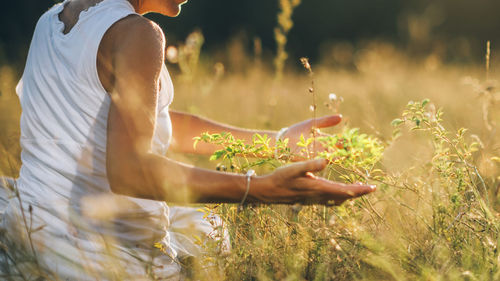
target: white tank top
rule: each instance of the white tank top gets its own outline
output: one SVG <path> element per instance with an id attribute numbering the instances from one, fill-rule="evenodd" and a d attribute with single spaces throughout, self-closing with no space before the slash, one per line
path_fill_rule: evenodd
<path id="1" fill-rule="evenodd" d="M 51 234 L 55 239 L 65 239 L 70 244 L 74 242 L 85 252 L 97 252 L 103 250 L 94 243 L 87 243 L 90 237 L 97 234 L 119 241 L 121 245 L 140 248 L 150 248 L 154 243 L 161 242 L 168 252 L 174 254 L 169 245 L 168 232 L 168 209 L 165 203 L 117 195 L 111 193 L 106 174 L 106 149 L 107 121 L 110 99 L 99 79 L 96 64 L 98 48 L 104 34 L 115 22 L 136 12 L 127 0 L 104 0 L 80 14 L 78 21 L 68 34 L 63 34 L 64 25 L 58 17 L 65 3 L 57 4 L 42 16 L 36 26 L 23 76 L 17 87 L 17 91 L 22 108 L 21 125 L 22 166 L 17 184 L 26 210 L 31 205 L 36 223 L 45 225 L 44 231 Z M 171 122 L 167 111 L 173 97 L 173 86 L 165 65 L 161 74 L 161 86 L 157 110 L 158 118 L 153 143 L 153 152 L 161 154 L 166 153 L 171 135 Z"/>

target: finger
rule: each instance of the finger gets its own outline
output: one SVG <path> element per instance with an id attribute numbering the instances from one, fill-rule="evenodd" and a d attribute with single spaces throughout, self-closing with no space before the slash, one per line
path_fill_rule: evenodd
<path id="1" fill-rule="evenodd" d="M 315 123 L 316 128 L 325 128 L 337 125 L 339 123 L 342 121 L 342 115 L 338 114 L 339 115 L 334 115 L 321 117 L 316 119 Z"/>
<path id="2" fill-rule="evenodd" d="M 376 190 L 376 187 L 371 185 L 347 185 L 329 181 L 323 178 L 317 177 L 306 171 L 306 176 L 296 180 L 298 180 L 293 190 L 296 196 L 302 196 L 300 202 L 308 204 L 312 204 L 317 203 L 329 205 L 341 205 L 344 201 L 365 195 Z"/>
<path id="3" fill-rule="evenodd" d="M 324 159 L 315 159 L 317 160 L 313 160 L 295 163 L 285 167 L 286 171 L 288 172 L 290 177 L 297 177 L 304 176 L 309 173 L 312 173 L 317 172 L 322 170 L 326 167 L 327 163 L 328 162 Z"/>
<path id="4" fill-rule="evenodd" d="M 336 182 L 329 181 L 323 178 L 317 178 L 315 182 L 320 188 L 325 196 L 324 200 L 337 200 L 341 199 L 345 200 L 361 196 L 372 192 L 376 190 L 376 186 L 372 185 L 362 184 L 364 185 L 356 184 L 348 185 Z"/>
<path id="5" fill-rule="evenodd" d="M 353 186 L 356 191 L 356 197 L 357 197 L 374 192 L 375 190 L 376 192 L 376 186 L 374 185 L 368 185 L 365 184 L 361 185 L 357 185 Z"/>
<path id="6" fill-rule="evenodd" d="M 341 190 L 346 197 L 344 198 L 347 199 L 352 198 L 359 197 L 372 192 L 376 190 L 376 186 L 372 185 L 361 185 L 355 184 L 357 185 L 347 185 L 343 186 Z"/>

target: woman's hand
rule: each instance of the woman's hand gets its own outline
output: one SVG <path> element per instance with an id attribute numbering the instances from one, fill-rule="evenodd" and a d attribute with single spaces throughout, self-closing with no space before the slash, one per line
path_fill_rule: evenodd
<path id="1" fill-rule="evenodd" d="M 346 200 L 358 197 L 375 191 L 375 186 L 369 185 L 350 185 L 329 181 L 323 178 L 317 177 L 312 173 L 322 171 L 327 166 L 327 161 L 322 159 L 314 160 L 297 163 L 279 168 L 271 174 L 257 178 L 260 184 L 256 184 L 254 189 L 250 188 L 252 197 L 257 201 L 261 202 L 276 203 L 289 203 L 324 204 L 331 204 L 340 205 Z"/>
<path id="2" fill-rule="evenodd" d="M 297 144 L 300 140 L 302 134 L 306 140 L 314 135 L 318 136 L 323 135 L 318 129 L 322 128 L 326 128 L 334 126 L 340 123 L 342 119 L 342 115 L 333 115 L 329 116 L 326 116 L 314 119 L 310 119 L 290 126 L 281 138 L 282 139 L 289 138 L 289 145 L 291 152 L 298 157 L 294 157 L 290 160 L 297 161 L 306 159 L 306 155 L 300 155 L 300 151 L 301 147 L 298 147 Z M 311 158 L 323 149 L 319 143 L 316 143 L 311 146 L 312 151 L 310 151 L 308 156 Z"/>

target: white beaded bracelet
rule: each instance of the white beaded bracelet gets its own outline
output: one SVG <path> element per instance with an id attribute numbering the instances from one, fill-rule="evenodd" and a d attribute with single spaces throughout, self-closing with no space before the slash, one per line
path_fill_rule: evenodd
<path id="1" fill-rule="evenodd" d="M 275 154 L 275 159 L 278 159 L 279 157 L 278 152 L 278 148 L 277 143 L 278 145 L 279 140 L 282 140 L 282 138 L 287 131 L 288 131 L 288 127 L 284 127 L 280 129 L 276 135 L 275 140 L 275 151 L 274 156 Z"/>
<path id="2" fill-rule="evenodd" d="M 253 170 L 252 169 L 248 170 L 245 176 L 246 176 L 246 190 L 244 195 L 239 205 L 238 210 L 238 211 L 242 211 L 243 209 L 243 205 L 248 195 L 249 194 L 251 177 L 255 175 L 257 173 Z"/>

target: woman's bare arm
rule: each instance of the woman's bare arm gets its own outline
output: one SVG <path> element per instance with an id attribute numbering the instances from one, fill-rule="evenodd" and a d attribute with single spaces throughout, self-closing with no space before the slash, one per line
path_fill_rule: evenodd
<path id="1" fill-rule="evenodd" d="M 172 150 L 177 152 L 210 155 L 220 148 L 220 146 L 202 142 L 200 142 L 193 148 L 194 138 L 199 136 L 203 133 L 207 132 L 211 134 L 225 132 L 229 132 L 237 139 L 246 140 L 249 144 L 254 134 L 267 135 L 271 140 L 270 145 L 274 145 L 277 132 L 269 130 L 258 130 L 241 128 L 221 123 L 198 116 L 182 112 L 171 110 L 170 115 L 173 127 L 173 137 L 171 145 Z M 286 132 L 282 137 L 290 139 L 290 148 L 294 151 L 298 150 L 296 144 L 300 139 L 302 134 L 306 137 L 310 136 L 313 128 L 325 128 L 337 125 L 342 119 L 342 115 L 332 115 L 328 116 L 320 117 L 315 120 L 311 119 L 294 124 L 288 128 Z M 317 150 L 319 151 L 323 148 L 318 146 Z"/>
<path id="2" fill-rule="evenodd" d="M 197 144 L 196 148 L 193 147 L 193 138 L 199 136 L 203 133 L 207 132 L 211 134 L 225 132 L 229 132 L 237 139 L 247 140 L 250 141 L 253 135 L 257 133 L 262 135 L 267 134 L 273 141 L 277 132 L 268 130 L 254 130 L 241 128 L 213 121 L 199 116 L 177 111 L 171 110 L 170 115 L 172 121 L 173 131 L 173 137 L 171 145 L 171 149 L 177 152 L 186 153 L 191 153 L 209 155 L 221 148 L 218 146 L 201 142 Z"/>
<path id="3" fill-rule="evenodd" d="M 108 65 L 110 69 L 100 68 L 100 77 L 114 77 L 112 84 L 104 85 L 111 94 L 111 103 L 108 116 L 107 149 L 107 175 L 112 191 L 119 194 L 149 199 L 186 202 L 238 202 L 243 196 L 246 189 L 246 178 L 242 175 L 223 173 L 203 169 L 180 163 L 151 152 L 151 142 L 154 134 L 159 77 L 163 62 L 164 50 L 164 38 L 160 28 L 145 18 L 138 16 L 130 16 L 116 23 L 106 34 L 100 47 L 98 65 Z M 371 192 L 373 188 L 369 186 L 357 185 L 351 186 L 332 182 L 316 177 L 311 173 L 324 169 L 327 162 L 320 160 L 303 162 L 280 168 L 272 174 L 253 178 L 248 200 L 266 202 L 292 202 L 303 201 L 323 203 L 332 200 L 339 202 Z"/>
<path id="4" fill-rule="evenodd" d="M 151 153 L 151 140 L 154 133 L 159 75 L 163 62 L 164 37 L 158 26 L 139 16 L 132 16 L 121 20 L 110 29 L 103 40 L 100 48 L 113 48 L 113 52 L 100 52 L 113 56 L 109 59 L 115 83 L 111 87 L 111 103 L 108 117 L 107 170 L 111 189 L 117 193 L 143 198 L 174 201 L 234 201 L 244 195 L 244 178 L 239 175 L 228 175 L 205 170 L 182 164 L 158 155 Z"/>

